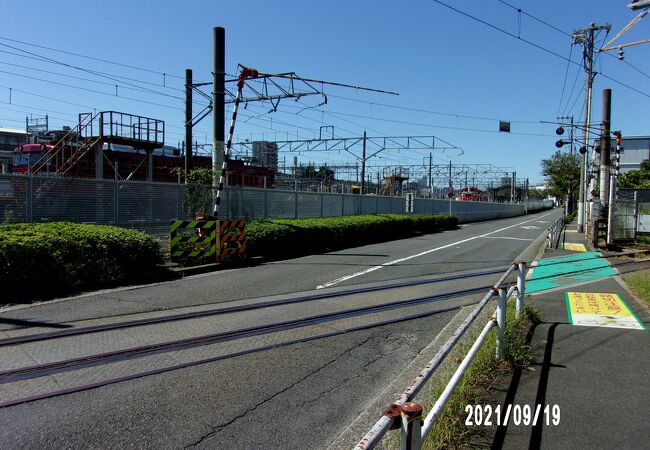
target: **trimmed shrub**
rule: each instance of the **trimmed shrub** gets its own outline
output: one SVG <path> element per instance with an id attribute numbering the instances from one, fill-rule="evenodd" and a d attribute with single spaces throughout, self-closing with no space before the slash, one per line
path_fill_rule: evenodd
<path id="1" fill-rule="evenodd" d="M 373 243 L 409 237 L 418 234 L 427 234 L 457 228 L 457 217 L 445 215 L 429 215 L 425 214 L 409 215 L 389 214 L 385 215 L 373 215 L 321 218 L 256 220 L 247 224 L 247 236 L 248 256 L 263 256 L 273 259 L 299 256 L 326 251 L 359 246 Z"/>
<path id="2" fill-rule="evenodd" d="M 157 273 L 157 265 L 162 262 L 159 241 L 148 234 L 133 230 L 110 226 L 78 224 L 63 222 L 5 225 L 0 226 L 0 284 L 3 293 L 1 303 L 9 301 L 42 296 L 50 297 L 82 290 L 151 280 Z"/>

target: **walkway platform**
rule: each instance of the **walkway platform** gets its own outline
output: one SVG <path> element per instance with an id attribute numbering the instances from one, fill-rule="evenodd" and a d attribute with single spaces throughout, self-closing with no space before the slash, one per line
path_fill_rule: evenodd
<path id="1" fill-rule="evenodd" d="M 582 234 L 569 231 L 563 235 L 563 248 L 548 251 L 533 269 L 527 284 L 527 303 L 539 309 L 543 322 L 534 328 L 531 343 L 536 362 L 528 369 L 516 371 L 509 383 L 499 386 L 488 401 L 494 407 L 500 403 L 503 410 L 530 406 L 533 413 L 540 405 L 540 413 L 536 424 L 515 424 L 512 416 L 508 424 L 485 430 L 486 444 L 494 448 L 573 448 L 645 448 L 650 441 L 650 334 L 646 328 L 650 319 L 650 309 L 628 291 L 618 273 L 637 271 L 650 267 L 650 262 L 616 258 L 606 258 L 598 252 L 591 251 Z"/>

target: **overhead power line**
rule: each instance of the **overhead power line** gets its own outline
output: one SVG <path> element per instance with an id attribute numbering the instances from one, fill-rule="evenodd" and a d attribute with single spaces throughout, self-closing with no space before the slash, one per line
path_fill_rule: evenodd
<path id="1" fill-rule="evenodd" d="M 0 70 L 0 73 L 3 73 L 24 78 L 43 82 L 66 87 L 79 90 L 124 99 L 166 108 L 182 111 L 185 111 L 181 108 L 162 104 L 139 99 L 106 92 L 96 90 L 73 85 L 49 80 L 36 77 L 33 77 L 22 74 L 17 74 L 12 72 Z"/>
<path id="2" fill-rule="evenodd" d="M 563 60 L 582 67 L 581 63 L 569 59 L 552 50 L 546 48 L 538 44 L 514 34 L 506 30 L 470 14 L 460 10 L 439 0 L 432 0 L 433 2 L 452 10 L 457 13 L 476 21 L 486 26 L 523 42 L 527 44 Z M 598 73 L 602 76 L 613 82 L 618 84 L 646 97 L 650 98 L 650 94 L 641 91 L 625 83 L 619 81 L 601 72 Z"/>
<path id="3" fill-rule="evenodd" d="M 526 12 L 520 8 L 514 6 L 502 0 L 496 0 L 521 14 L 523 14 L 528 17 L 554 30 L 568 37 L 572 37 L 572 35 L 545 21 Z"/>
<path id="4" fill-rule="evenodd" d="M 112 76 L 107 75 L 101 72 L 88 69 L 70 64 L 47 57 L 16 47 L 6 44 L 0 42 L 0 46 L 3 46 L 33 56 L 43 59 L 44 61 L 56 64 L 88 73 L 114 81 L 123 83 L 131 86 L 140 88 L 156 94 L 163 95 L 167 95 L 158 91 L 133 84 L 122 80 L 122 81 Z"/>
<path id="5" fill-rule="evenodd" d="M 139 67 L 110 60 L 99 58 L 54 48 L 23 41 L 0 36 L 0 40 L 23 44 L 43 49 L 88 59 L 128 68 L 132 69 L 161 75 L 164 77 L 169 77 L 181 79 L 185 77 L 170 74 L 146 68 Z"/>

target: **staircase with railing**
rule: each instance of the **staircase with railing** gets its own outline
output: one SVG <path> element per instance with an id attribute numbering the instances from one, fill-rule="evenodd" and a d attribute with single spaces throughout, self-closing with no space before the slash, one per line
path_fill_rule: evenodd
<path id="1" fill-rule="evenodd" d="M 59 140 L 42 154 L 38 161 L 32 165 L 31 172 L 37 174 L 49 165 L 53 165 L 53 161 L 56 168 L 55 173 L 56 176 L 64 176 L 87 154 L 88 154 L 99 141 L 100 137 L 95 135 L 96 123 L 101 113 L 84 113 L 79 115 L 79 122 L 77 126 L 69 131 Z M 66 157 L 66 151 L 70 151 L 70 155 Z M 56 165 L 57 160 L 61 162 Z"/>

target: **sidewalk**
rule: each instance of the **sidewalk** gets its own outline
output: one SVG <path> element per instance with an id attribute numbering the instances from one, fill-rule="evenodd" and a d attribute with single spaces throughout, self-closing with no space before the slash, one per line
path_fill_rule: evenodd
<path id="1" fill-rule="evenodd" d="M 498 388 L 491 404 L 495 407 L 500 401 L 503 412 L 510 406 L 511 411 L 529 404 L 534 417 L 536 405 L 542 405 L 537 424 L 524 425 L 525 415 L 517 427 L 512 414 L 507 426 L 496 426 L 491 430 L 484 429 L 493 448 L 520 449 L 525 448 L 647 448 L 650 444 L 650 332 L 646 329 L 650 319 L 650 311 L 630 294 L 619 281 L 618 272 L 641 270 L 650 264 L 614 258 L 607 259 L 590 249 L 582 235 L 576 232 L 574 223 L 564 235 L 564 249 L 547 249 L 543 257 L 533 269 L 527 284 L 527 302 L 539 310 L 543 322 L 534 329 L 531 344 L 536 359 L 531 368 L 515 372 L 511 380 Z M 548 404 L 548 414 L 543 413 Z"/>

